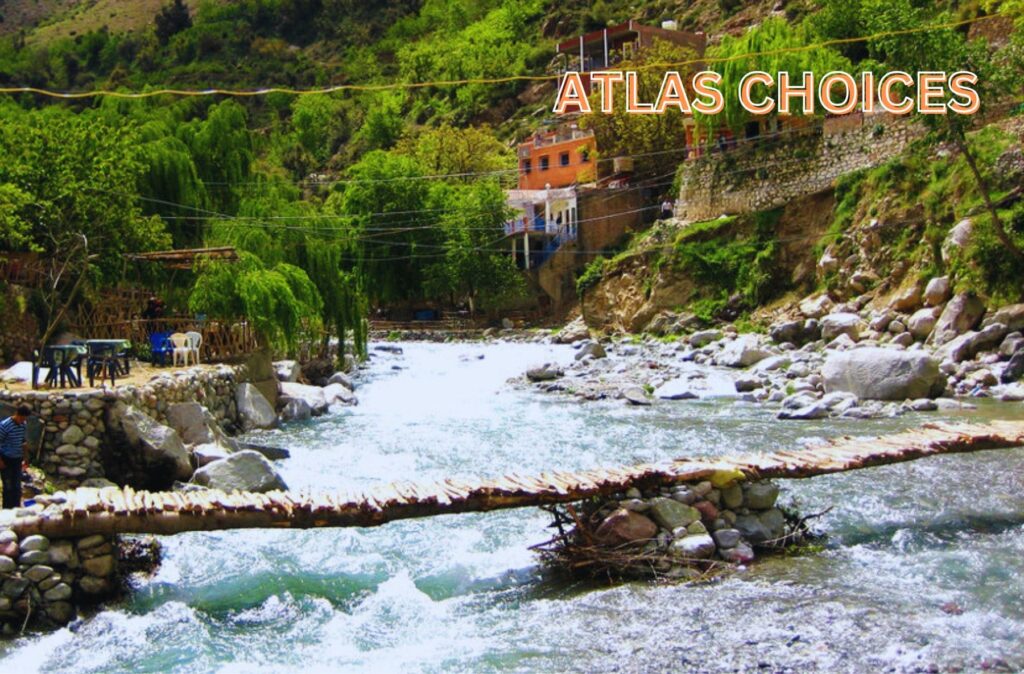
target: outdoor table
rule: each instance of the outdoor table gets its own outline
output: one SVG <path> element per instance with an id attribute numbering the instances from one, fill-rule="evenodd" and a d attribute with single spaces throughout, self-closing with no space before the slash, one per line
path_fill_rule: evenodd
<path id="1" fill-rule="evenodd" d="M 69 344 L 65 345 L 51 345 L 44 347 L 42 362 L 49 368 L 44 383 L 51 387 L 59 384 L 62 389 L 69 383 L 72 387 L 81 387 L 80 366 L 80 357 L 86 353 L 87 349 L 80 345 Z M 33 368 L 33 388 L 37 387 L 38 366 Z M 74 370 L 73 366 L 78 366 Z"/>
<path id="2" fill-rule="evenodd" d="M 130 346 L 130 341 L 126 339 L 89 339 L 84 342 L 85 346 L 89 349 L 90 354 L 94 353 L 98 354 L 111 353 L 114 357 L 113 362 L 119 374 L 126 376 L 130 374 L 130 367 L 126 351 Z M 119 359 L 120 355 L 124 353 L 123 358 Z"/>

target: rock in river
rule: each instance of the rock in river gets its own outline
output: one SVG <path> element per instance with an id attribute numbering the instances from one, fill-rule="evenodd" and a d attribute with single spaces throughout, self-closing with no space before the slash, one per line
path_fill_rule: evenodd
<path id="1" fill-rule="evenodd" d="M 648 517 L 623 508 L 619 508 L 603 520 L 595 533 L 596 537 L 606 543 L 614 545 L 648 540 L 657 536 L 658 528 Z"/>
<path id="2" fill-rule="evenodd" d="M 256 386 L 250 383 L 243 383 L 238 386 L 236 393 L 236 400 L 239 417 L 245 430 L 273 428 L 277 423 L 277 416 L 273 408 Z"/>
<path id="3" fill-rule="evenodd" d="M 225 458 L 211 463 L 196 471 L 192 481 L 207 487 L 228 491 L 237 490 L 241 491 L 264 492 L 287 489 L 286 484 L 270 463 L 260 453 L 250 450 L 243 450 Z"/>
<path id="4" fill-rule="evenodd" d="M 822 370 L 826 392 L 845 391 L 854 394 L 863 399 L 899 400 L 939 396 L 945 388 L 945 378 L 939 370 L 938 361 L 925 353 L 871 347 L 833 353 L 828 357 Z"/>

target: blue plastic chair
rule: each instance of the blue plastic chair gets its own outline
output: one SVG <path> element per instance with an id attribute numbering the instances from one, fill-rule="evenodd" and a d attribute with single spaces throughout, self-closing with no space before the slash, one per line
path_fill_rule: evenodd
<path id="1" fill-rule="evenodd" d="M 171 332 L 160 332 L 156 333 L 152 333 L 149 338 L 151 349 L 152 359 L 154 363 L 158 362 L 162 366 L 166 366 L 168 358 L 173 354 L 173 348 L 169 339 Z"/>

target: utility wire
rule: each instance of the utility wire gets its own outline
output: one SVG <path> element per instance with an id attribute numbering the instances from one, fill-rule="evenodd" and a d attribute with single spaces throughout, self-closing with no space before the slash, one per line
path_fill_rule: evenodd
<path id="1" fill-rule="evenodd" d="M 296 89 L 281 87 L 268 87 L 252 90 L 241 90 L 210 88 L 198 90 L 167 88 L 141 92 L 130 92 L 106 90 L 93 90 L 81 92 L 61 92 L 29 86 L 0 87 L 0 94 L 34 94 L 53 98 L 69 100 L 102 97 L 129 99 L 140 99 L 164 96 L 199 97 L 212 96 L 245 97 L 257 97 L 272 94 L 286 94 L 299 96 L 331 94 L 346 91 L 370 91 L 411 90 L 435 87 L 445 87 L 471 85 L 491 85 L 515 82 L 557 80 L 561 75 L 515 75 L 491 78 L 468 78 L 452 80 L 417 82 L 397 82 L 377 84 L 344 84 L 312 89 Z M 638 66 L 637 70 L 647 70 L 657 68 L 682 68 L 687 66 L 729 62 L 762 56 L 773 56 L 905 35 L 957 28 L 1003 16 L 1000 11 L 992 14 L 957 21 L 891 31 L 885 31 L 863 36 L 832 39 L 806 45 L 767 50 L 723 57 L 707 57 L 675 62 L 645 64 Z"/>

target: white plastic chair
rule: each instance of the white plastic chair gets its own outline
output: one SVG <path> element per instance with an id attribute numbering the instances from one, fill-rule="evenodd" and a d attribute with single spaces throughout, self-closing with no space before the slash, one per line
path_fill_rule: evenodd
<path id="1" fill-rule="evenodd" d="M 172 364 L 177 365 L 180 357 L 183 365 L 187 366 L 191 350 L 189 345 L 190 341 L 189 337 L 183 333 L 172 333 L 169 338 L 172 348 Z"/>
<path id="2" fill-rule="evenodd" d="M 195 364 L 200 364 L 200 350 L 203 340 L 201 333 L 194 331 L 185 333 L 189 341 L 188 345 Z"/>

